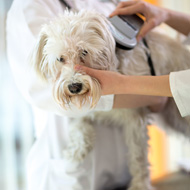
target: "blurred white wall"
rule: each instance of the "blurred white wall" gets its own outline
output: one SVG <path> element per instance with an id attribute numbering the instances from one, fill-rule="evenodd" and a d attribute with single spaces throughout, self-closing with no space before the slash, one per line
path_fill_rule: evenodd
<path id="1" fill-rule="evenodd" d="M 166 8 L 172 9 L 178 11 L 179 11 L 190 14 L 190 1 L 188 0 L 159 0 L 161 1 L 161 5 L 164 7 L 168 7 Z"/>
<path id="2" fill-rule="evenodd" d="M 0 68 L 0 107 L 0 190 L 26 190 L 25 176 L 26 178 L 25 167 L 25 163 L 27 155 L 29 151 L 34 140 L 33 134 L 33 128 L 32 113 L 29 106 L 25 101 L 18 91 L 13 78 L 7 61 L 6 52 L 6 31 L 5 27 L 6 19 L 6 15 L 7 11 L 10 7 L 12 0 L 0 0 Z"/>

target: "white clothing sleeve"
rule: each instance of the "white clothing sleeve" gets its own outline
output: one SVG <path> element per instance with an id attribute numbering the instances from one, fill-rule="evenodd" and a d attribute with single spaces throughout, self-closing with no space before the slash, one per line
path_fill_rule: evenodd
<path id="1" fill-rule="evenodd" d="M 71 111 L 65 110 L 56 103 L 52 97 L 52 93 L 51 86 L 40 81 L 36 75 L 29 67 L 29 62 L 28 58 L 32 48 L 33 48 L 37 37 L 43 24 L 47 23 L 54 18 L 64 11 L 63 5 L 57 0 L 26 0 L 15 0 L 8 14 L 7 23 L 7 50 L 8 60 L 11 66 L 15 80 L 18 87 L 26 99 L 33 105 L 44 110 L 60 115 L 75 116 L 75 115 L 80 116 L 80 113 L 89 113 L 89 108 L 82 111 L 80 110 L 76 110 L 76 115 L 73 110 Z M 105 111 L 112 109 L 114 96 L 112 95 L 101 97 L 101 98 L 98 104 L 95 109 Z"/>
<path id="2" fill-rule="evenodd" d="M 186 45 L 190 45 L 190 32 L 187 37 L 183 43 Z"/>
<path id="3" fill-rule="evenodd" d="M 170 88 L 176 104 L 179 110 L 182 117 L 184 117 L 188 115 L 190 115 L 190 69 L 188 70 L 181 71 L 177 72 L 174 72 L 170 73 Z"/>

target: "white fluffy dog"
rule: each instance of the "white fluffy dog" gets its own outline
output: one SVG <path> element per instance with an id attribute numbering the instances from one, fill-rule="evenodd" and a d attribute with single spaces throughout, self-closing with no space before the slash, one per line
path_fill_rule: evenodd
<path id="1" fill-rule="evenodd" d="M 147 54 L 151 54 L 155 70 L 157 75 L 164 75 L 170 72 L 190 68 L 190 53 L 180 44 L 166 36 L 156 33 L 150 33 L 146 38 L 150 50 L 141 42 L 132 51 L 127 51 L 119 49 L 115 49 L 115 42 L 110 32 L 110 23 L 104 16 L 96 12 L 83 10 L 77 13 L 66 11 L 64 15 L 56 19 L 49 24 L 43 26 L 36 46 L 32 54 L 31 62 L 34 68 L 41 78 L 53 86 L 52 91 L 55 101 L 64 109 L 69 110 L 71 105 L 75 105 L 79 109 L 86 105 L 90 105 L 91 109 L 95 107 L 100 98 L 101 90 L 99 82 L 94 78 L 92 78 L 84 73 L 74 71 L 75 64 L 81 64 L 92 68 L 117 71 L 127 75 L 150 75 L 150 69 L 147 63 Z M 140 109 L 120 109 L 107 112 L 93 112 L 83 117 L 71 120 L 71 125 L 69 129 L 70 137 L 68 144 L 68 150 L 64 151 L 64 156 L 74 161 L 82 161 L 92 148 L 95 135 L 93 129 L 93 121 L 98 120 L 101 122 L 113 123 L 124 128 L 125 141 L 128 148 L 128 154 L 126 160 L 128 164 L 132 179 L 129 190 L 147 190 L 151 189 L 148 166 L 147 153 L 147 143 L 148 139 L 147 130 L 147 120 L 148 108 L 142 108 Z M 165 109 L 161 114 L 166 120 L 170 127 L 190 137 L 189 127 L 184 119 L 181 118 L 176 107 L 171 97 Z"/>

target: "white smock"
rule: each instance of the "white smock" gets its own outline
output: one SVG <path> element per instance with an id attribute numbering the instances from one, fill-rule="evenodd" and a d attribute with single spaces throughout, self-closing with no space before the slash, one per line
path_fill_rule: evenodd
<path id="1" fill-rule="evenodd" d="M 179 110 L 182 117 L 189 116 L 190 114 L 190 69 L 188 70 L 181 71 L 177 72 L 174 72 L 170 73 L 169 79 L 170 81 L 170 88 L 176 104 Z"/>
<path id="2" fill-rule="evenodd" d="M 36 134 L 36 141 L 29 154 L 27 162 L 27 178 L 28 190 L 103 190 L 110 189 L 122 186 L 128 183 L 130 179 L 127 167 L 126 154 L 127 152 L 122 132 L 122 128 L 111 126 L 106 126 L 106 124 L 94 124 L 96 135 L 96 143 L 94 148 L 82 164 L 75 168 L 64 159 L 62 153 L 67 144 L 67 130 L 69 126 L 67 115 L 72 116 L 72 112 L 68 113 L 56 104 L 52 96 L 51 88 L 40 81 L 32 71 L 28 69 L 28 56 L 35 43 L 41 27 L 44 23 L 48 23 L 53 18 L 64 12 L 65 8 L 63 4 L 58 0 L 15 0 L 12 5 L 8 13 L 7 22 L 7 53 L 9 62 L 17 85 L 25 98 L 33 105 Z M 114 10 L 115 6 L 114 1 L 82 0 L 73 1 L 76 9 L 86 8 L 96 10 L 108 16 Z M 96 109 L 107 111 L 111 109 L 113 105 L 113 95 L 102 97 Z M 84 113 L 88 112 L 88 109 L 81 112 Z"/>
<path id="3" fill-rule="evenodd" d="M 171 92 L 180 113 L 182 117 L 185 117 L 190 115 L 190 68 L 187 70 L 175 72 L 171 72 L 169 78 Z M 184 45 L 190 45 L 190 32 L 187 38 L 184 42 Z"/>

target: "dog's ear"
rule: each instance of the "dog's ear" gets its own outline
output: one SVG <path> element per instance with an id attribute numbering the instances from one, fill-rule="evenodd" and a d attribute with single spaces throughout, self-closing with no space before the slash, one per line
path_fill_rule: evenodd
<path id="1" fill-rule="evenodd" d="M 97 61 L 96 66 L 100 64 L 100 68 L 104 68 L 108 70 L 113 70 L 113 68 L 116 68 L 117 63 L 117 59 L 115 55 L 115 41 L 111 33 L 110 28 L 110 23 L 107 18 L 103 15 L 99 13 L 95 12 L 88 12 L 85 14 L 89 14 L 89 18 L 93 21 L 90 23 L 93 23 L 92 27 L 94 32 L 105 42 L 104 45 L 101 46 L 102 48 L 100 52 L 101 52 L 101 56 L 100 54 L 99 59 L 100 60 L 96 59 Z"/>
<path id="2" fill-rule="evenodd" d="M 41 77 L 39 78 L 46 79 L 46 68 L 47 64 L 44 62 L 46 61 L 44 53 L 44 46 L 46 45 L 47 39 L 47 34 L 43 31 L 42 30 L 37 40 L 37 42 L 31 54 L 30 58 L 31 64 L 36 73 Z"/>

